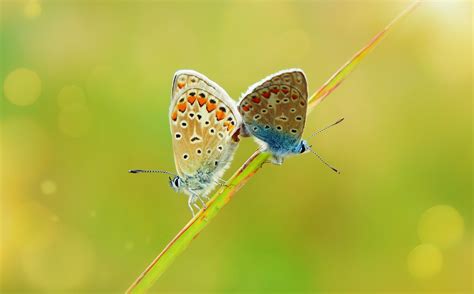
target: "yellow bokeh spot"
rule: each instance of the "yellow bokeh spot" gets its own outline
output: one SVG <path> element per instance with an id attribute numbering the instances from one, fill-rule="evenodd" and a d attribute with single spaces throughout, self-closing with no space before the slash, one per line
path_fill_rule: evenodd
<path id="1" fill-rule="evenodd" d="M 83 136 L 87 134 L 91 125 L 91 114 L 88 109 L 84 106 L 80 106 L 76 105 L 62 109 L 59 114 L 58 121 L 59 128 L 61 132 L 68 136 L 75 137 L 75 138 Z"/>
<path id="2" fill-rule="evenodd" d="M 51 180 L 46 180 L 41 183 L 40 187 L 43 194 L 48 195 L 54 194 L 57 190 L 57 187 L 55 182 Z"/>
<path id="3" fill-rule="evenodd" d="M 413 249 L 409 254 L 407 260 L 408 270 L 413 277 L 420 279 L 427 279 L 433 277 L 441 271 L 443 264 L 443 256 L 440 250 L 435 246 L 431 244 L 421 244 Z"/>
<path id="4" fill-rule="evenodd" d="M 84 106 L 86 100 L 84 91 L 82 88 L 75 85 L 67 85 L 69 86 L 64 86 L 60 91 L 57 98 L 58 98 L 58 103 L 61 108 L 72 107 L 80 106 Z"/>
<path id="5" fill-rule="evenodd" d="M 42 10 L 40 2 L 37 0 L 28 0 L 24 7 L 24 15 L 28 18 L 33 19 L 41 15 Z"/>
<path id="6" fill-rule="evenodd" d="M 422 242 L 434 244 L 442 248 L 447 248 L 459 243 L 462 239 L 464 231 L 464 224 L 463 219 L 457 210 L 450 206 L 446 205 L 437 205 L 424 212 L 420 219 L 418 226 L 418 235 Z"/>
<path id="7" fill-rule="evenodd" d="M 30 105 L 35 102 L 38 98 L 41 92 L 41 81 L 38 75 L 34 71 L 24 68 L 19 68 L 9 73 L 4 82 L 4 92 L 7 99 L 12 103 L 16 105 L 23 106 Z"/>

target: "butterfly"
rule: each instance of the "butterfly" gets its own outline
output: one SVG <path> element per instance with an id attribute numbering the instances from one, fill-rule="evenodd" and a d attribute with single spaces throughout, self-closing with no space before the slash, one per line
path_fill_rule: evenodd
<path id="1" fill-rule="evenodd" d="M 288 69 L 276 73 L 267 77 L 251 86 L 242 96 L 238 103 L 238 109 L 242 116 L 243 126 L 242 135 L 252 135 L 262 147 L 262 150 L 272 153 L 272 162 L 276 164 L 282 164 L 285 158 L 290 155 L 305 153 L 309 151 L 316 155 L 320 160 L 336 172 L 338 171 L 321 158 L 311 147 L 306 140 L 301 139 L 305 125 L 308 99 L 307 81 L 304 72 L 300 69 Z M 313 134 L 312 136 L 342 121 L 342 118 L 339 121 Z"/>
<path id="2" fill-rule="evenodd" d="M 188 205 L 194 216 L 194 208 L 201 209 L 197 203 L 198 201 L 205 207 L 204 199 L 208 199 L 207 194 L 217 185 L 225 185 L 225 181 L 221 177 L 230 164 L 234 153 L 238 145 L 240 128 L 242 121 L 236 102 L 232 99 L 223 88 L 202 74 L 192 70 L 180 70 L 175 73 L 172 84 L 171 101 L 169 112 L 169 120 L 171 132 L 174 157 L 177 175 L 161 170 L 129 170 L 133 173 L 152 172 L 165 173 L 175 176 L 169 178 L 171 187 L 177 192 L 183 192 L 188 195 Z"/>

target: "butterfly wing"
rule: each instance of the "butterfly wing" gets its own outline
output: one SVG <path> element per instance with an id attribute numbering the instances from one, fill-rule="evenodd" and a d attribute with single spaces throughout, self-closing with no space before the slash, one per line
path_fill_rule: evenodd
<path id="1" fill-rule="evenodd" d="M 225 90 L 200 73 L 190 70 L 179 70 L 174 76 L 172 88 L 172 97 L 169 116 L 172 136 L 175 164 L 179 176 L 186 178 L 207 177 L 220 177 L 230 162 L 238 141 L 236 134 L 241 124 L 241 117 L 237 109 L 235 101 L 231 99 Z"/>
<path id="2" fill-rule="evenodd" d="M 246 131 L 267 144 L 271 152 L 284 154 L 288 152 L 299 143 L 305 125 L 308 95 L 306 78 L 303 71 L 299 69 L 289 69 L 277 73 L 266 78 L 250 87 L 248 91 L 241 98 L 238 105 Z"/>

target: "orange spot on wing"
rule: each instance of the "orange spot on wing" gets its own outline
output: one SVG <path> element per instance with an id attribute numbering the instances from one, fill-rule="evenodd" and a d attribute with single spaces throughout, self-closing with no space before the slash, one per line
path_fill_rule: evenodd
<path id="1" fill-rule="evenodd" d="M 247 112 L 251 109 L 247 106 L 249 105 L 246 105 L 242 106 L 242 109 L 246 112 Z"/>
<path id="2" fill-rule="evenodd" d="M 176 110 L 174 110 L 171 116 L 171 118 L 174 122 L 175 121 L 177 120 L 177 116 L 178 114 Z"/>
<path id="3" fill-rule="evenodd" d="M 282 88 L 281 91 L 285 94 L 287 94 L 289 91 L 289 89 L 287 88 Z"/>
<path id="4" fill-rule="evenodd" d="M 253 102 L 258 104 L 259 102 L 260 104 L 261 99 L 259 97 L 255 96 L 256 97 L 252 97 L 252 100 Z"/>
<path id="5" fill-rule="evenodd" d="M 196 96 L 188 96 L 187 100 L 191 105 L 195 102 L 196 98 Z"/>
<path id="6" fill-rule="evenodd" d="M 234 127 L 235 126 L 230 124 L 227 128 L 227 129 L 229 132 L 233 130 Z"/>
<path id="7" fill-rule="evenodd" d="M 216 104 L 213 104 L 209 102 L 207 102 L 206 107 L 206 108 L 209 113 L 213 111 L 217 107 Z"/>
<path id="8" fill-rule="evenodd" d="M 181 112 L 185 112 L 187 107 L 186 103 L 185 102 L 183 103 L 179 103 L 177 106 L 178 110 Z"/>
<path id="9" fill-rule="evenodd" d="M 225 113 L 222 111 L 218 110 L 217 112 L 216 110 L 216 117 L 218 121 L 219 121 L 225 118 Z"/>
<path id="10" fill-rule="evenodd" d="M 202 106 L 206 103 L 207 99 L 205 98 L 199 97 L 198 100 L 199 105 Z"/>
<path id="11" fill-rule="evenodd" d="M 276 94 L 280 91 L 279 90 L 278 87 L 275 87 L 270 90 L 270 91 Z"/>
<path id="12" fill-rule="evenodd" d="M 270 92 L 266 91 L 264 91 L 263 93 L 262 91 L 262 96 L 268 99 L 270 96 L 271 95 Z"/>
<path id="13" fill-rule="evenodd" d="M 292 94 L 292 96 L 291 96 L 293 100 L 294 100 L 298 99 L 298 95 L 296 94 Z"/>
<path id="14" fill-rule="evenodd" d="M 181 89 L 185 86 L 185 83 L 183 82 L 178 82 L 177 85 L 178 88 Z"/>

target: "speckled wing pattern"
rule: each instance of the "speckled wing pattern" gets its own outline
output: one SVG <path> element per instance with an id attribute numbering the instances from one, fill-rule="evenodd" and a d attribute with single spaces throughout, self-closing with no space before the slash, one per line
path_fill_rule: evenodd
<path id="1" fill-rule="evenodd" d="M 172 88 L 172 98 L 169 115 L 175 162 L 178 175 L 185 178 L 190 177 L 199 177 L 203 174 L 220 177 L 228 165 L 236 147 L 238 139 L 236 134 L 241 124 L 241 117 L 237 109 L 236 104 L 222 88 L 200 73 L 190 70 L 179 70 L 174 76 Z"/>
<path id="2" fill-rule="evenodd" d="M 277 73 L 266 78 L 250 87 L 240 100 L 238 106 L 240 112 L 247 132 L 267 144 L 270 150 L 277 153 L 284 153 L 299 143 L 302 135 L 306 119 L 307 101 L 308 97 L 307 90 L 307 82 L 303 71 L 299 69 L 289 69 Z"/>

